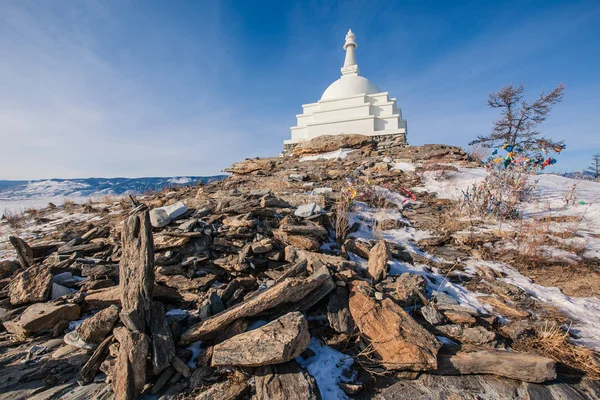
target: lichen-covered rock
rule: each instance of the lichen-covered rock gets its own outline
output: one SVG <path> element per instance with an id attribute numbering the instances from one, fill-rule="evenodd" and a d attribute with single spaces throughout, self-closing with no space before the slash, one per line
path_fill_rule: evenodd
<path id="1" fill-rule="evenodd" d="M 354 134 L 347 134 L 343 135 L 323 135 L 301 143 L 296 146 L 293 152 L 294 156 L 302 156 L 322 153 L 334 151 L 343 148 L 348 148 L 355 149 L 368 146 L 372 146 L 374 142 L 372 138 L 364 135 Z"/>
<path id="2" fill-rule="evenodd" d="M 268 171 L 272 170 L 275 164 L 275 160 L 271 159 L 261 159 L 258 158 L 254 159 L 248 159 L 234 164 L 230 167 L 224 170 L 231 173 L 243 175 L 248 174 L 259 171 Z"/>
<path id="3" fill-rule="evenodd" d="M 404 307 L 409 306 L 413 306 L 417 304 L 422 304 L 424 299 L 426 299 L 425 292 L 427 285 L 426 280 L 420 275 L 405 272 L 395 279 L 393 283 L 387 284 L 382 283 L 388 290 L 390 296 L 399 304 Z"/>
<path id="4" fill-rule="evenodd" d="M 42 302 L 48 300 L 50 296 L 52 285 L 52 276 L 48 267 L 40 265 L 31 267 L 18 273 L 11 281 L 9 288 L 10 304 L 17 305 L 38 302 Z"/>
<path id="5" fill-rule="evenodd" d="M 257 400 L 273 400 L 277 399 L 286 400 L 315 400 L 320 399 L 319 390 L 315 382 L 314 378 L 302 370 L 296 361 L 292 361 L 282 364 L 257 368 L 255 379 L 256 383 L 256 396 Z"/>
<path id="6" fill-rule="evenodd" d="M 467 327 L 457 324 L 452 324 L 450 325 L 442 325 L 437 327 L 438 330 L 453 340 L 463 343 L 477 345 L 481 345 L 489 343 L 495 340 L 496 334 L 490 331 L 481 326 Z"/>
<path id="7" fill-rule="evenodd" d="M 119 349 L 114 370 L 113 390 L 117 399 L 137 399 L 142 391 L 146 381 L 146 366 L 149 347 L 149 342 L 148 338 L 143 332 L 137 331 L 132 332 L 122 326 L 114 330 L 115 337 L 119 343 Z"/>

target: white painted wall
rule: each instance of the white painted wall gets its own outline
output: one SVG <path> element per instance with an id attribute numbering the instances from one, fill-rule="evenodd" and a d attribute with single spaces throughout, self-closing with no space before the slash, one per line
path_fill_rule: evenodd
<path id="1" fill-rule="evenodd" d="M 356 133 L 373 136 L 380 135 L 406 133 L 406 121 L 402 119 L 401 109 L 397 108 L 395 99 L 390 99 L 387 92 L 355 95 L 334 99 L 321 100 L 317 102 L 303 105 L 303 114 L 297 115 L 297 125 L 291 128 L 292 140 L 285 140 L 286 144 L 296 143 L 308 140 L 321 135 L 350 134 Z"/>

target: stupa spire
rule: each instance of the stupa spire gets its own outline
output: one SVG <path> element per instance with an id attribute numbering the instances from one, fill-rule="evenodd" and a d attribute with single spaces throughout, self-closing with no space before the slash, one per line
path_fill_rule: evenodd
<path id="1" fill-rule="evenodd" d="M 358 46 L 355 40 L 356 38 L 354 34 L 350 28 L 345 38 L 345 43 L 343 47 L 346 53 L 344 64 L 341 70 L 342 75 L 358 75 L 359 71 L 356 60 L 355 50 Z"/>

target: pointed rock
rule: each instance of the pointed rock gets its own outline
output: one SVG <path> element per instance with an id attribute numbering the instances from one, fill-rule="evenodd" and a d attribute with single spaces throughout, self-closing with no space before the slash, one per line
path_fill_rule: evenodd
<path id="1" fill-rule="evenodd" d="M 10 304 L 17 305 L 30 303 L 47 301 L 49 299 L 52 287 L 52 276 L 48 267 L 41 265 L 34 266 L 20 272 L 13 277 L 9 286 Z"/>
<path id="2" fill-rule="evenodd" d="M 13 247 L 15 248 L 19 262 L 25 270 L 33 265 L 34 261 L 33 249 L 23 240 L 18 237 L 14 236 L 9 236 L 9 240 Z"/>
<path id="3" fill-rule="evenodd" d="M 132 332 L 122 326 L 114 330 L 115 337 L 119 343 L 119 352 L 117 356 L 114 373 L 113 389 L 116 400 L 130 400 L 139 399 L 141 393 L 144 387 L 146 379 L 146 361 L 148 354 L 148 338 L 144 333 L 137 331 Z"/>
<path id="4" fill-rule="evenodd" d="M 126 326 L 130 329 L 144 332 L 151 322 L 152 292 L 154 281 L 154 251 L 152 231 L 148 210 L 144 212 L 131 216 L 125 221 L 122 232 L 122 255 L 120 261 L 120 296 L 122 308 L 121 319 Z"/>
<path id="5" fill-rule="evenodd" d="M 216 315 L 205 320 L 189 328 L 181 337 L 180 345 L 188 344 L 198 340 L 205 340 L 214 338 L 224 329 L 236 320 L 242 318 L 254 316 L 264 311 L 272 309 L 285 303 L 293 305 L 303 305 L 302 300 L 309 296 L 313 299 L 312 293 L 319 290 L 322 286 L 332 284 L 332 279 L 325 266 L 307 278 L 284 278 L 268 289 L 258 293 L 242 303 L 237 304 Z M 297 265 L 306 265 L 306 261 L 301 261 Z"/>
<path id="6" fill-rule="evenodd" d="M 435 337 L 421 326 L 398 305 L 390 299 L 386 298 L 379 302 L 368 295 L 372 290 L 365 282 L 356 281 L 351 284 L 349 307 L 355 323 L 362 335 L 370 341 L 375 355 L 380 359 L 383 366 L 389 369 L 423 371 L 437 368 L 437 353 L 441 346 Z"/>
<path id="7" fill-rule="evenodd" d="M 384 240 L 380 240 L 369 252 L 368 269 L 368 275 L 370 276 L 374 283 L 376 283 L 383 279 L 387 277 L 387 272 L 389 268 L 388 261 L 392 259 L 391 253 L 389 248 L 387 244 Z"/>
<path id="8" fill-rule="evenodd" d="M 98 345 L 101 343 L 112 329 L 119 316 L 119 308 L 113 304 L 112 306 L 100 311 L 91 317 L 85 320 L 77 329 L 80 338 L 86 342 Z"/>

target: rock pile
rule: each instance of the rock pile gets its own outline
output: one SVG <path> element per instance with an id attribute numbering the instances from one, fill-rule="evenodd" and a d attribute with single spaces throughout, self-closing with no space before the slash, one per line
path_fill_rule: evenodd
<path id="1" fill-rule="evenodd" d="M 0 319 L 6 332 L 0 336 L 0 365 L 7 367 L 0 381 L 0 392 L 12 392 L 15 398 L 102 398 L 137 399 L 147 394 L 163 399 L 186 398 L 209 399 L 304 399 L 331 398 L 299 363 L 315 355 L 310 347 L 311 337 L 357 359 L 355 370 L 338 386 L 349 395 L 372 397 L 378 389 L 368 372 L 414 371 L 437 375 L 489 374 L 529 382 L 544 382 L 556 378 L 555 361 L 536 355 L 507 351 L 494 316 L 463 306 L 444 293 L 434 291 L 420 274 L 391 275 L 390 262 L 412 263 L 417 254 L 381 238 L 333 240 L 349 178 L 367 177 L 373 185 L 416 185 L 418 174 L 393 167 L 396 161 L 420 161 L 430 168 L 447 163 L 473 164 L 460 149 L 448 146 L 394 147 L 381 151 L 367 138 L 351 135 L 346 140 L 327 138 L 295 148 L 301 157 L 342 148 L 355 149 L 344 158 L 304 161 L 297 157 L 246 160 L 231 167 L 232 177 L 209 185 L 147 196 L 100 211 L 90 227 L 87 221 L 33 242 L 11 237 L 17 260 L 0 263 L 4 288 L 0 293 Z M 490 303 L 508 316 L 528 316 L 525 311 L 490 296 Z M 399 218 L 383 222 L 383 229 L 399 229 L 404 223 Z M 381 205 L 400 213 L 403 208 L 389 199 Z M 350 221 L 348 232 L 361 229 L 357 221 Z"/>

